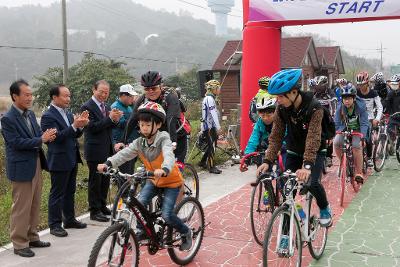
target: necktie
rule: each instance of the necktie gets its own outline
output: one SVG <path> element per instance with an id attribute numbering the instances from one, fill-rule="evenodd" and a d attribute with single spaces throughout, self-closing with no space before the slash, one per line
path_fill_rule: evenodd
<path id="1" fill-rule="evenodd" d="M 29 119 L 28 112 L 28 110 L 25 110 L 22 114 L 24 118 L 28 128 L 31 134 L 34 135 L 33 128 Z"/>
<path id="2" fill-rule="evenodd" d="M 68 127 L 69 125 L 70 127 L 70 123 L 68 118 L 67 111 L 66 109 L 63 109 L 63 117 Z"/>
<path id="3" fill-rule="evenodd" d="M 101 110 L 101 111 L 104 117 L 106 117 L 106 111 L 104 103 L 102 103 L 100 104 Z"/>

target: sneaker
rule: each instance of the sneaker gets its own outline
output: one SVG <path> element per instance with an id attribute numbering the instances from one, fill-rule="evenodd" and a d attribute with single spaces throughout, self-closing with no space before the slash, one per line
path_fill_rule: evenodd
<path id="1" fill-rule="evenodd" d="M 354 179 L 355 179 L 355 181 L 359 184 L 363 184 L 364 180 L 362 175 L 361 174 L 357 174 Z"/>
<path id="2" fill-rule="evenodd" d="M 289 236 L 287 235 L 282 235 L 281 238 L 278 249 L 278 254 L 281 256 L 288 254 L 289 250 Z"/>
<path id="3" fill-rule="evenodd" d="M 222 172 L 221 170 L 215 167 L 211 167 L 209 170 L 210 173 L 219 174 L 223 173 Z"/>
<path id="4" fill-rule="evenodd" d="M 327 168 L 332 167 L 333 163 L 332 162 L 332 158 L 331 157 L 327 157 L 326 160 L 326 166 Z"/>
<path id="5" fill-rule="evenodd" d="M 321 226 L 323 227 L 327 227 L 331 226 L 332 222 L 331 210 L 329 206 L 327 208 L 320 210 L 320 217 L 319 221 Z"/>
<path id="6" fill-rule="evenodd" d="M 180 244 L 180 249 L 181 251 L 185 251 L 189 250 L 192 246 L 192 239 L 193 233 L 191 229 L 189 229 L 189 231 L 185 234 L 181 234 L 182 242 L 181 246 Z"/>
<path id="7" fill-rule="evenodd" d="M 367 166 L 369 167 L 373 167 L 374 165 L 372 159 L 368 159 L 367 162 Z"/>

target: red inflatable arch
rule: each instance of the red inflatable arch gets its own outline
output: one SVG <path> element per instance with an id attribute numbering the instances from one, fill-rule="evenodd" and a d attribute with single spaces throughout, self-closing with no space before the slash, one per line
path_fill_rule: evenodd
<path id="1" fill-rule="evenodd" d="M 358 17 L 352 18 L 343 18 L 340 16 L 334 19 L 289 20 L 252 21 L 249 17 L 251 11 L 250 2 L 260 2 L 264 1 L 266 6 L 274 4 L 289 4 L 287 0 L 243 0 L 243 42 L 241 99 L 241 132 L 240 139 L 241 149 L 244 149 L 252 130 L 252 124 L 248 116 L 250 102 L 258 90 L 258 80 L 261 76 L 268 75 L 272 75 L 280 70 L 281 29 L 283 26 L 306 25 L 313 24 L 355 22 L 377 20 L 400 19 L 400 1 L 386 1 L 388 6 L 390 4 L 391 11 L 379 17 L 375 15 L 374 17 L 368 17 L 365 10 L 362 5 L 366 2 L 383 7 L 385 0 L 363 1 L 355 1 L 345 9 L 333 0 L 326 0 L 326 5 L 331 8 L 327 12 L 333 11 L 334 6 L 340 12 L 354 8 L 354 5 L 360 4 L 357 11 L 363 14 L 357 14 Z M 305 1 L 291 0 L 290 3 L 298 3 L 304 5 Z M 309 0 L 307 3 L 315 3 L 316 1 Z M 397 9 L 392 9 L 395 4 Z"/>

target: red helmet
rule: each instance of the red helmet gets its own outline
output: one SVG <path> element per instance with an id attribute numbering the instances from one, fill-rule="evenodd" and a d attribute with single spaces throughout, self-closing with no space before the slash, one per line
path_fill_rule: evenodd
<path id="1" fill-rule="evenodd" d="M 164 122 L 166 118 L 166 113 L 162 106 L 160 104 L 150 101 L 148 102 L 143 104 L 139 106 L 138 111 L 139 115 L 141 113 L 149 113 L 155 116 L 156 117 L 160 118 L 162 122 Z"/>
<path id="2" fill-rule="evenodd" d="M 357 85 L 360 85 L 367 84 L 369 80 L 369 76 L 368 72 L 364 71 L 362 72 L 361 72 L 357 75 L 356 80 Z"/>

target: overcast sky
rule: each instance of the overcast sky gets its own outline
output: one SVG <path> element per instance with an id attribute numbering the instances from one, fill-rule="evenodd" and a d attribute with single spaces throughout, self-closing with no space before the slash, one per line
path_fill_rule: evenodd
<path id="1" fill-rule="evenodd" d="M 317 33 L 332 40 L 332 45 L 339 45 L 343 47 L 352 54 L 372 58 L 380 58 L 380 51 L 377 50 L 382 42 L 384 50 L 383 56 L 385 65 L 392 64 L 400 64 L 400 49 L 398 45 L 399 37 L 400 20 L 394 20 L 392 21 L 379 21 L 355 23 L 334 24 L 288 27 L 283 30 L 290 32 L 290 33 L 307 32 Z M 186 10 L 192 13 L 194 17 L 205 19 L 214 24 L 214 16 L 207 7 L 206 0 L 131 0 L 134 2 L 140 3 L 154 9 L 164 9 L 168 11 L 177 12 L 180 10 Z M 235 16 L 241 16 L 242 4 L 242 0 L 235 0 L 235 6 L 232 11 L 232 16 L 228 17 L 229 27 L 242 28 L 242 19 Z M 18 6 L 24 4 L 36 4 L 47 5 L 60 0 L 0 0 L 0 6 Z M 185 2 L 190 2 L 198 6 L 183 3 Z"/>

